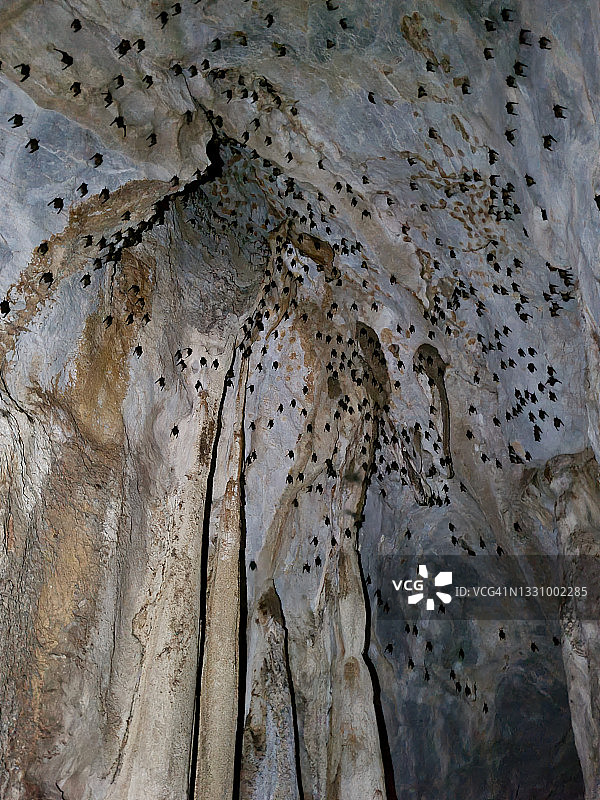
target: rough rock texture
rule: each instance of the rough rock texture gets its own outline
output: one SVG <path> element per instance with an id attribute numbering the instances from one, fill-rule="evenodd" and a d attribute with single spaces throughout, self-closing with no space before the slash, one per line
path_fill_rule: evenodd
<path id="1" fill-rule="evenodd" d="M 414 627 L 391 613 L 393 588 L 382 567 L 412 556 L 461 555 L 479 563 L 482 582 L 497 583 L 501 556 L 569 555 L 564 580 L 598 590 L 600 414 L 599 272 L 600 14 L 592 2 L 473 2 L 469 0 L 262 2 L 233 0 L 169 3 L 7 0 L 0 10 L 0 495 L 0 796 L 9 800 L 183 800 L 444 800 L 600 799 L 599 625 L 577 599 L 563 603 L 552 620 L 526 622 L 507 606 L 505 622 L 428 614 Z"/>

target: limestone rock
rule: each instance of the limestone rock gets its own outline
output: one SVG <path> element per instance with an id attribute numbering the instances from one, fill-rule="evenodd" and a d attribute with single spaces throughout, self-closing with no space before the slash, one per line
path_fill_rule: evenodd
<path id="1" fill-rule="evenodd" d="M 279 2 L 274 8 L 235 0 L 154 4 L 123 0 L 61 4 L 7 0 L 0 11 L 0 526 L 0 796 L 9 800 L 202 800 L 474 800 L 515 797 L 600 798 L 598 677 L 599 355 L 598 315 L 600 43 L 598 8 L 590 2 L 464 2 Z M 505 599 L 496 618 L 456 616 L 457 601 L 414 620 L 402 617 L 392 579 L 410 561 L 456 559 L 484 585 L 533 581 L 539 557 L 564 558 L 563 583 L 587 585 L 589 598 L 568 598 L 547 618 L 526 618 Z"/>

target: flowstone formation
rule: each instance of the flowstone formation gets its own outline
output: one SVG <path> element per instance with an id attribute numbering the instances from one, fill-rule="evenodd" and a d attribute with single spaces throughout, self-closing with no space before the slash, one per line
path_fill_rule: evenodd
<path id="1" fill-rule="evenodd" d="M 600 795 L 598 579 L 600 339 L 598 333 L 600 18 L 592 2 L 406 2 L 189 0 L 165 5 L 130 0 L 9 2 L 0 9 L 1 240 L 0 245 L 0 796 L 9 800 L 365 800 L 598 799 Z M 484 585 L 527 583 L 533 558 L 568 556 L 564 582 L 588 587 L 588 605 L 566 596 L 550 619 L 525 619 L 506 601 L 498 618 L 457 617 L 443 604 L 415 619 L 402 618 L 392 580 L 409 560 L 460 558 Z"/>

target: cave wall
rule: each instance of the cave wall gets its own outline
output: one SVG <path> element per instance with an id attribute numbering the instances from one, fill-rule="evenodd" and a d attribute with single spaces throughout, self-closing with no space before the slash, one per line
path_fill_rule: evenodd
<path id="1" fill-rule="evenodd" d="M 498 578 L 494 556 L 569 555 L 570 578 L 596 583 L 598 488 L 597 182 L 600 20 L 594 4 L 473 2 L 279 3 L 276 9 L 234 0 L 166 5 L 78 0 L 72 3 L 8 2 L 0 9 L 0 210 L 0 406 L 2 547 L 0 551 L 0 794 L 10 800 L 162 797 L 334 800 L 511 797 L 598 798 L 598 625 L 574 602 L 546 623 L 507 618 L 500 641 L 497 621 L 425 618 L 415 630 L 389 612 L 391 590 L 381 566 L 416 555 L 478 557 L 484 579 Z"/>

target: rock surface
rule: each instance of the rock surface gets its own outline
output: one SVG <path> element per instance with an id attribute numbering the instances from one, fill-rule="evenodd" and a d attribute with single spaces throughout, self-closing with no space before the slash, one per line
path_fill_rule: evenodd
<path id="1" fill-rule="evenodd" d="M 0 444 L 0 521 L 0 796 L 9 800 L 202 800 L 466 800 L 557 797 L 566 800 L 600 799 L 598 578 L 600 415 L 599 269 L 600 15 L 591 2 L 459 2 L 279 2 L 276 7 L 238 0 L 168 3 L 8 0 L 0 10 Z M 456 603 L 409 621 L 399 613 L 391 579 L 408 559 L 461 558 L 483 584 L 524 583 L 537 555 L 567 557 L 563 580 L 590 587 L 590 602 L 568 598 L 549 619 L 524 619 L 506 602 L 493 620 L 452 616 Z"/>

